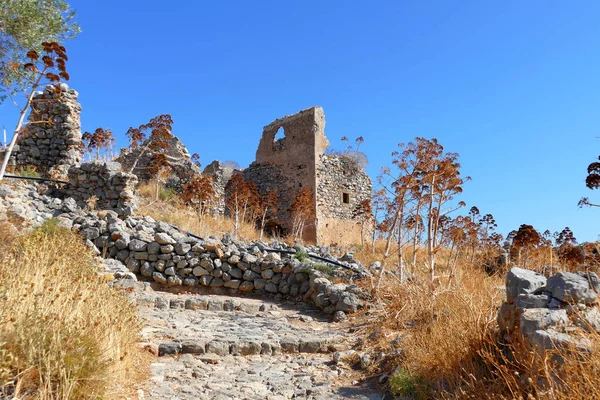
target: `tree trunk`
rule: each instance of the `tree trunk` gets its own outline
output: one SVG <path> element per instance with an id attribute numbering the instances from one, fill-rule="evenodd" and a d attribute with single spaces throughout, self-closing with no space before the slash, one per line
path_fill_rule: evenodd
<path id="1" fill-rule="evenodd" d="M 398 257 L 400 277 L 400 283 L 404 283 L 404 260 L 403 255 L 404 257 L 403 248 L 403 238 L 402 221 L 404 220 L 404 216 L 402 212 L 399 218 L 400 218 L 399 230 L 398 235 Z"/>
<path id="2" fill-rule="evenodd" d="M 262 241 L 265 224 L 266 215 L 267 213 L 267 209 L 265 209 L 263 213 L 263 215 L 261 221 L 261 225 L 259 241 L 260 240 Z"/>
<path id="3" fill-rule="evenodd" d="M 434 176 L 431 183 L 430 192 L 428 216 L 428 222 L 427 245 L 427 249 L 429 261 L 429 266 L 431 281 L 433 281 L 435 277 L 435 266 L 434 243 L 434 217 L 432 213 L 434 206 L 434 192 L 435 176 Z"/>

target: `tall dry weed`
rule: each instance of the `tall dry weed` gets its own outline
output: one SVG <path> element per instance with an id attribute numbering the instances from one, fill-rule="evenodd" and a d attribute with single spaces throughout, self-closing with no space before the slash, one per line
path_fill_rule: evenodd
<path id="1" fill-rule="evenodd" d="M 184 205 L 178 196 L 174 196 L 166 200 L 154 200 L 154 194 L 155 188 L 154 183 L 146 183 L 138 185 L 137 192 L 141 197 L 140 208 L 137 210 L 138 214 L 151 216 L 152 218 L 169 223 L 201 237 L 215 236 L 220 237 L 225 233 L 229 233 L 233 232 L 234 224 L 233 220 L 227 216 L 204 214 L 206 215 L 200 215 L 190 207 Z M 260 236 L 260 232 L 254 225 L 246 222 L 240 222 L 238 230 L 238 236 L 243 239 L 250 240 L 257 240 Z"/>
<path id="2" fill-rule="evenodd" d="M 3 235 L 3 250 L 0 256 L 0 360 L 0 397 L 9 396 L 16 398 L 57 399 L 122 398 L 129 393 L 144 367 L 136 347 L 140 325 L 135 313 L 135 308 L 124 295 L 109 287 L 98 275 L 90 252 L 77 235 L 48 222 L 32 233 L 16 238 L 9 244 Z"/>

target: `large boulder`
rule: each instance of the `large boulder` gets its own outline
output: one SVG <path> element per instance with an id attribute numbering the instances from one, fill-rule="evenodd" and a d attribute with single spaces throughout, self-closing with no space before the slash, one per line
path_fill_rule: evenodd
<path id="1" fill-rule="evenodd" d="M 578 272 L 574 273 L 568 272 L 560 272 L 548 279 L 546 290 L 551 293 L 553 297 L 568 303 L 581 303 L 590 304 L 595 302 L 600 288 L 600 279 L 594 272 Z"/>
<path id="2" fill-rule="evenodd" d="M 514 267 L 508 273 L 506 279 L 506 293 L 507 301 L 514 302 L 520 294 L 532 294 L 546 285 L 546 278 L 542 275 L 533 271 Z"/>

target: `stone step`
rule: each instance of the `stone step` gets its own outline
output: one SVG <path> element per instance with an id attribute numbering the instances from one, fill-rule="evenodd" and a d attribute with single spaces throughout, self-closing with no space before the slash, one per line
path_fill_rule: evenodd
<path id="1" fill-rule="evenodd" d="M 332 353 L 335 349 L 329 349 L 328 341 L 318 337 L 308 335 L 304 337 L 284 337 L 274 341 L 241 341 L 229 342 L 217 340 L 206 342 L 194 339 L 185 339 L 178 341 L 163 342 L 158 345 L 158 356 L 164 356 L 182 354 L 213 354 L 218 356 L 233 355 L 245 356 L 250 355 L 270 355 L 301 353 Z"/>
<path id="2" fill-rule="evenodd" d="M 198 311 L 239 311 L 251 314 L 261 312 L 278 311 L 279 307 L 274 304 L 243 302 L 236 299 L 219 299 L 200 297 L 192 297 L 185 299 L 170 299 L 160 296 L 156 296 L 154 303 L 154 307 L 161 310 L 168 309 L 180 309 Z"/>

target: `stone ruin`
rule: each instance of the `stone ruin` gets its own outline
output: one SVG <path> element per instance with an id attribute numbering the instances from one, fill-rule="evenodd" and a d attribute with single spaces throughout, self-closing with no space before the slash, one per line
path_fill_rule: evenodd
<path id="1" fill-rule="evenodd" d="M 226 214 L 225 197 L 225 188 L 234 173 L 234 169 L 223 165 L 220 161 L 214 161 L 203 170 L 202 174 L 211 178 L 213 182 L 213 187 L 217 198 L 216 201 L 215 212 L 219 214 Z"/>
<path id="2" fill-rule="evenodd" d="M 14 148 L 9 165 L 18 168 L 32 168 L 39 172 L 48 173 L 56 169 L 60 175 L 65 175 L 69 167 L 80 162 L 83 155 L 81 144 L 80 115 L 81 107 L 77 102 L 78 93 L 70 88 L 65 84 L 61 84 L 57 87 L 53 85 L 47 86 L 43 92 L 37 92 L 33 97 L 29 119 L 30 121 L 26 129 L 20 136 Z"/>
<path id="3" fill-rule="evenodd" d="M 278 119 L 265 127 L 256 154 L 256 160 L 242 172 L 245 179 L 254 181 L 261 195 L 270 190 L 274 190 L 279 194 L 278 221 L 282 232 L 290 232 L 292 225 L 292 219 L 288 211 L 295 196 L 304 188 L 310 189 L 313 194 L 313 206 L 316 217 L 305 228 L 303 240 L 316 243 L 360 243 L 361 227 L 352 212 L 363 200 L 371 199 L 372 181 L 360 165 L 343 156 L 324 154 L 329 142 L 324 133 L 325 117 L 322 107 L 311 107 L 295 114 Z M 276 135 L 281 128 L 285 137 L 276 140 Z"/>
<path id="4" fill-rule="evenodd" d="M 61 186 L 52 187 L 50 194 L 62 198 L 72 198 L 81 206 L 94 204 L 95 208 L 115 210 L 119 215 L 130 215 L 135 207 L 134 188 L 138 178 L 134 175 L 121 172 L 121 166 L 116 163 L 107 163 L 96 161 L 80 164 L 83 157 L 83 148 L 80 121 L 81 106 L 77 101 L 78 93 L 63 83 L 57 86 L 48 85 L 43 92 L 39 92 L 34 95 L 29 118 L 31 122 L 15 146 L 11 158 L 11 165 L 17 169 L 33 168 L 42 175 L 67 179 L 69 183 Z"/>
<path id="5" fill-rule="evenodd" d="M 352 213 L 362 201 L 371 197 L 371 180 L 360 165 L 345 156 L 324 154 L 329 142 L 324 134 L 325 118 L 322 107 L 313 107 L 276 120 L 264 127 L 254 163 L 241 172 L 245 179 L 254 181 L 261 194 L 274 189 L 279 195 L 277 226 L 271 228 L 282 234 L 290 232 L 293 224 L 289 209 L 295 196 L 305 187 L 313 192 L 313 207 L 315 218 L 306 225 L 303 240 L 320 244 L 360 243 L 361 225 Z M 119 164 L 128 172 L 142 148 L 131 150 L 123 149 L 117 160 L 118 164 L 110 163 L 105 166 L 80 164 L 83 154 L 80 126 L 80 106 L 77 102 L 78 93 L 62 83 L 59 91 L 52 85 L 35 95 L 30 118 L 32 122 L 16 147 L 11 162 L 18 167 L 32 167 L 41 172 L 57 170 L 68 177 L 70 185 L 62 190 L 62 195 L 72 197 L 82 204 L 95 196 L 96 206 L 116 209 L 129 215 L 135 205 L 132 194 L 136 179 L 150 180 L 147 167 L 152 155 L 150 149 L 141 157 L 132 175 L 120 171 Z M 174 180 L 170 182 L 170 186 L 178 188 L 201 171 L 192 160 L 188 151 L 177 137 L 173 137 L 165 152 L 172 167 Z M 204 169 L 204 174 L 213 178 L 217 200 L 216 213 L 225 214 L 225 187 L 235 170 L 214 161 Z M 275 138 L 280 129 L 284 135 L 282 139 Z"/>
<path id="6" fill-rule="evenodd" d="M 172 173 L 168 185 L 172 187 L 180 188 L 193 177 L 200 174 L 199 167 L 192 161 L 188 151 L 179 138 L 172 136 L 168 144 L 167 148 L 161 151 L 167 157 Z M 147 143 L 147 141 L 140 146 L 132 150 L 123 147 L 119 156 L 116 161 L 121 164 L 125 171 L 130 171 L 136 159 L 139 158 L 135 168 L 132 172 L 142 181 L 150 181 L 152 178 L 148 171 L 148 166 L 152 159 L 154 152 L 148 148 L 140 158 L 140 154 Z"/>
<path id="7" fill-rule="evenodd" d="M 523 340 L 527 346 L 541 354 L 549 350 L 575 348 L 590 350 L 590 340 L 580 333 L 587 331 L 600 332 L 600 311 L 598 307 L 598 295 L 600 291 L 600 279 L 595 272 L 560 272 L 548 278 L 536 272 L 519 268 L 513 268 L 507 273 L 506 284 L 506 301 L 502 305 L 498 314 L 498 323 L 504 340 L 508 343 L 515 343 L 519 340 Z"/>

